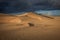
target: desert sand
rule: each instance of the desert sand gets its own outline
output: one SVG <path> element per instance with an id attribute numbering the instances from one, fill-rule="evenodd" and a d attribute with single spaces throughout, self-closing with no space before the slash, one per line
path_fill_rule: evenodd
<path id="1" fill-rule="evenodd" d="M 12 15 L 4 14 L 0 14 L 0 40 L 60 40 L 60 16 L 49 16 L 39 15 L 32 12 L 28 12 L 20 15 L 19 14 L 17 15 Z"/>

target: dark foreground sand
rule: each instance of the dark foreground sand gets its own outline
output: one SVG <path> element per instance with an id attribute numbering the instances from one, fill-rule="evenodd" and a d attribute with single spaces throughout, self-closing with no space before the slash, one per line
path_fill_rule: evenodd
<path id="1" fill-rule="evenodd" d="M 0 40 L 60 40 L 60 16 L 57 16 L 55 17 L 55 16 L 53 17 L 54 19 L 47 19 L 47 18 L 44 19 L 42 18 L 42 20 L 39 21 L 34 19 L 33 21 L 32 20 L 28 22 L 31 22 L 32 24 L 34 24 L 33 26 L 31 26 L 29 24 L 26 24 L 26 25 L 25 24 L 0 24 Z M 35 21 L 34 20 L 35 20 Z M 32 21 L 32 22 L 31 21 Z M 41 21 L 41 22 L 40 22 Z"/>

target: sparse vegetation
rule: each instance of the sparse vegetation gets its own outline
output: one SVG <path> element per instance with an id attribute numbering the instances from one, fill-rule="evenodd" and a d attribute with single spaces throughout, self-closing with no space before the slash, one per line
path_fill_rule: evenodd
<path id="1" fill-rule="evenodd" d="M 35 25 L 32 23 L 28 23 L 30 27 L 33 26 Z"/>

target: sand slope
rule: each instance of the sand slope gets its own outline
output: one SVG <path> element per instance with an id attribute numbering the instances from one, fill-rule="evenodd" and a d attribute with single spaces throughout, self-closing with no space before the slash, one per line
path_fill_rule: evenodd
<path id="1" fill-rule="evenodd" d="M 0 14 L 0 40 L 60 40 L 60 16 L 51 16 L 47 17 L 45 16 L 36 14 L 32 12 L 29 12 L 24 14 L 18 15 L 12 15 Z M 53 19 L 49 18 L 50 17 L 54 18 Z M 9 21 L 8 22 L 8 20 L 9 20 Z"/>

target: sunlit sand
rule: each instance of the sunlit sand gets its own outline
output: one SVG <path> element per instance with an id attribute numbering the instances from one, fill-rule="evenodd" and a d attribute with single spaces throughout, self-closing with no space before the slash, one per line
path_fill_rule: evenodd
<path id="1" fill-rule="evenodd" d="M 18 15 L 12 15 L 4 14 L 0 14 L 0 40 L 60 40 L 60 16 L 49 16 L 39 15 L 32 12 L 27 12 L 29 13 Z M 50 19 L 50 17 L 51 17 L 51 18 Z"/>

